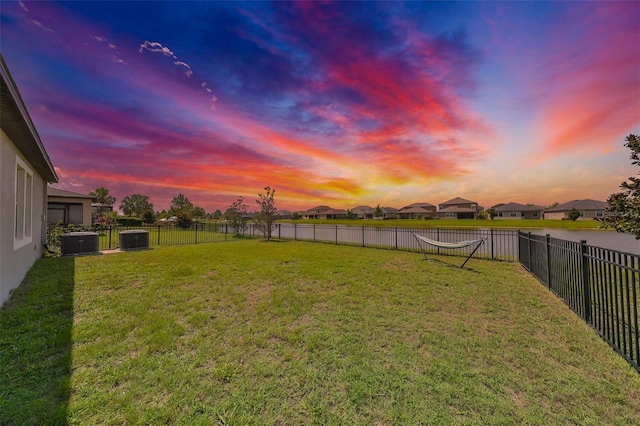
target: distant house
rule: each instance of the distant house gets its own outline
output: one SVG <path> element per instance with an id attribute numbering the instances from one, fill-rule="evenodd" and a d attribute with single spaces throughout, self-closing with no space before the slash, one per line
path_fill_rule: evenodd
<path id="1" fill-rule="evenodd" d="M 48 155 L 32 121 L 2 55 L 0 53 L 0 198 L 2 202 L 0 206 L 0 306 L 8 299 L 12 290 L 19 286 L 27 272 L 41 255 L 46 235 L 47 183 L 58 183 L 58 178 Z"/>
<path id="2" fill-rule="evenodd" d="M 382 207 L 382 217 L 385 219 L 396 219 L 400 218 L 400 216 L 398 212 L 398 209 L 391 207 Z"/>
<path id="3" fill-rule="evenodd" d="M 438 205 L 437 217 L 444 219 L 474 219 L 477 217 L 477 213 L 482 209 L 476 202 L 458 197 L 449 200 Z"/>
<path id="4" fill-rule="evenodd" d="M 305 218 L 312 219 L 342 219 L 346 218 L 346 210 L 342 209 L 334 209 L 328 206 L 321 205 L 308 210 L 306 214 Z"/>
<path id="5" fill-rule="evenodd" d="M 91 208 L 92 214 L 99 214 L 107 212 L 112 212 L 113 210 L 113 205 L 107 204 L 95 203 L 91 203 Z"/>
<path id="6" fill-rule="evenodd" d="M 286 210 L 278 210 L 276 213 L 276 217 L 279 219 L 292 219 L 293 215 L 294 214 L 290 211 Z"/>
<path id="7" fill-rule="evenodd" d="M 436 218 L 436 206 L 432 204 L 424 202 L 420 202 L 418 203 L 414 203 L 403 207 L 398 210 L 398 214 L 401 219 L 426 218 Z"/>
<path id="8" fill-rule="evenodd" d="M 546 207 L 534 205 L 525 205 L 513 202 L 511 202 L 504 204 L 499 204 L 493 207 L 496 213 L 495 220 L 511 219 L 542 219 L 545 208 Z"/>
<path id="9" fill-rule="evenodd" d="M 90 195 L 82 194 L 50 187 L 48 187 L 47 194 L 47 218 L 48 224 L 77 225 L 83 225 L 90 226 L 92 223 L 92 202 L 94 199 Z"/>
<path id="10" fill-rule="evenodd" d="M 544 212 L 544 218 L 554 220 L 564 220 L 568 218 L 569 213 L 573 208 L 579 212 L 580 216 L 578 220 L 589 220 L 603 218 L 605 210 L 608 205 L 606 202 L 587 199 L 575 200 L 564 203 L 552 208 L 548 209 Z"/>
<path id="11" fill-rule="evenodd" d="M 374 208 L 370 207 L 371 206 L 361 205 L 363 206 L 358 206 L 353 208 L 351 211 L 355 218 L 360 219 L 373 219 L 374 215 Z"/>

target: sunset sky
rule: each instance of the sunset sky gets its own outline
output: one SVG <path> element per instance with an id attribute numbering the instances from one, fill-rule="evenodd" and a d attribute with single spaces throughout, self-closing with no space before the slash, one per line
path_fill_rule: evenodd
<path id="1" fill-rule="evenodd" d="M 82 193 L 106 186 L 119 202 L 130 193 L 148 194 L 156 210 L 167 209 L 172 198 L 180 192 L 207 211 L 224 210 L 241 195 L 253 210 L 255 197 L 268 185 L 275 189 L 278 209 L 300 210 L 320 204 L 349 209 L 361 204 L 400 207 L 415 202 L 439 203 L 458 196 L 476 201 L 487 208 L 502 201 L 545 205 L 581 198 L 604 200 L 635 172 L 623 143 L 628 133 L 640 133 L 640 2 L 58 2 L 1 2 L 0 47 L 60 179 L 56 187 Z"/>

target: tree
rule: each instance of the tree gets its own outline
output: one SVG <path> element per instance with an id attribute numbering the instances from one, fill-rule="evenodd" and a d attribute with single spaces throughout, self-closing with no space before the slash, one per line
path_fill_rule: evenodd
<path id="1" fill-rule="evenodd" d="M 246 215 L 248 206 L 244 203 L 244 199 L 241 195 L 226 211 L 224 214 L 224 217 L 232 227 L 236 235 L 239 235 L 240 231 L 246 229 Z"/>
<path id="2" fill-rule="evenodd" d="M 197 221 L 204 218 L 206 214 L 204 208 L 200 207 L 194 207 L 192 211 L 192 218 L 196 221 Z"/>
<path id="3" fill-rule="evenodd" d="M 292 215 L 292 219 L 295 220 L 299 220 L 300 218 L 300 216 L 298 212 L 293 212 Z"/>
<path id="4" fill-rule="evenodd" d="M 379 204 L 378 204 L 374 210 L 374 217 L 381 217 L 383 216 L 383 212 L 382 209 Z"/>
<path id="5" fill-rule="evenodd" d="M 262 231 L 263 235 L 267 240 L 271 240 L 272 231 L 276 226 L 275 222 L 277 217 L 277 210 L 274 199 L 275 190 L 268 186 L 264 188 L 266 194 L 259 193 L 258 195 L 259 199 L 255 201 L 261 209 L 256 214 L 254 219 L 256 224 L 256 228 Z"/>
<path id="6" fill-rule="evenodd" d="M 487 208 L 486 212 L 491 220 L 492 220 L 497 216 L 497 212 L 496 212 L 495 208 L 492 207 L 488 209 Z"/>
<path id="7" fill-rule="evenodd" d="M 489 218 L 489 214 L 488 212 L 484 210 L 480 210 L 477 214 L 476 220 L 486 220 Z"/>
<path id="8" fill-rule="evenodd" d="M 177 214 L 177 223 L 176 221 L 177 226 L 183 229 L 188 229 L 192 226 L 193 222 L 192 217 L 187 214 L 183 212 L 181 212 Z"/>
<path id="9" fill-rule="evenodd" d="M 153 211 L 151 210 L 147 210 L 142 214 L 143 223 L 149 224 L 153 224 L 155 221 L 155 215 Z"/>
<path id="10" fill-rule="evenodd" d="M 189 200 L 189 199 L 182 194 L 179 194 L 172 199 L 171 206 L 169 212 L 172 216 L 176 216 L 180 213 L 186 214 L 192 217 L 192 210 L 194 209 L 194 205 Z"/>
<path id="11" fill-rule="evenodd" d="M 600 220 L 602 224 L 605 228 L 612 227 L 618 232 L 630 233 L 640 240 L 640 171 L 637 177 L 631 177 L 620 185 L 622 192 L 612 194 L 607 200 L 608 206 L 605 212 L 604 218 Z M 631 134 L 625 140 L 625 146 L 631 150 L 631 164 L 640 167 L 640 136 Z"/>
<path id="12" fill-rule="evenodd" d="M 567 219 L 572 221 L 576 221 L 580 216 L 580 212 L 574 208 L 572 208 L 567 215 Z"/>
<path id="13" fill-rule="evenodd" d="M 214 213 L 213 214 L 213 218 L 214 220 L 218 220 L 223 217 L 221 216 L 223 215 L 221 211 L 222 210 L 216 209 Z"/>
<path id="14" fill-rule="evenodd" d="M 125 197 L 119 207 L 123 212 L 125 216 L 129 216 L 142 217 L 145 211 L 149 210 L 153 211 L 153 204 L 149 201 L 149 197 L 145 195 L 139 194 L 133 194 Z"/>
<path id="15" fill-rule="evenodd" d="M 264 188 L 265 194 L 258 194 L 258 198 L 255 203 L 261 208 L 256 214 L 254 218 L 256 224 L 256 228 L 262 231 L 262 235 L 269 241 L 271 238 L 271 233 L 276 227 L 276 222 L 278 210 L 276 206 L 274 198 L 277 191 L 268 186 Z"/>
<path id="16" fill-rule="evenodd" d="M 347 219 L 355 219 L 355 215 L 354 215 L 352 210 L 350 209 L 346 209 L 346 211 L 345 215 Z"/>
<path id="17" fill-rule="evenodd" d="M 94 197 L 96 204 L 108 205 L 112 205 L 116 203 L 116 198 L 110 195 L 109 194 L 109 190 L 103 187 L 100 187 L 89 193 L 89 196 Z"/>

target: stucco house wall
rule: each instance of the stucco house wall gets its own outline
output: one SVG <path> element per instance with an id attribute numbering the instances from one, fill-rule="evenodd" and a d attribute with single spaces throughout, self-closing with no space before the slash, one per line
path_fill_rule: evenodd
<path id="1" fill-rule="evenodd" d="M 46 230 L 45 222 L 46 198 L 46 182 L 35 170 L 33 166 L 19 151 L 3 130 L 1 131 L 0 154 L 0 186 L 1 190 L 0 225 L 0 294 L 0 306 L 9 298 L 10 292 L 20 284 L 26 273 L 41 256 Z M 30 186 L 32 211 L 30 217 L 30 232 L 18 239 L 15 238 L 15 225 L 16 211 L 15 207 L 16 193 L 16 170 L 19 165 L 29 173 L 32 177 Z"/>
<path id="2" fill-rule="evenodd" d="M 3 58 L 0 53 L 0 306 L 4 304 L 9 297 L 12 290 L 18 287 L 33 264 L 41 257 L 46 228 L 47 182 L 57 182 L 57 177 L 49 158 L 40 140 Z"/>

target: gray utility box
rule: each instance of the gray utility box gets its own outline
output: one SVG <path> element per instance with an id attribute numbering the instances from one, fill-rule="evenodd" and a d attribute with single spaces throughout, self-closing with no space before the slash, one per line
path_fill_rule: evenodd
<path id="1" fill-rule="evenodd" d="M 63 234 L 61 238 L 61 255 L 71 255 L 95 253 L 99 251 L 99 234 L 95 232 L 70 232 L 72 233 Z"/>
<path id="2" fill-rule="evenodd" d="M 149 232 L 145 230 L 127 230 L 119 233 L 119 248 L 122 250 L 127 250 L 149 248 Z"/>

